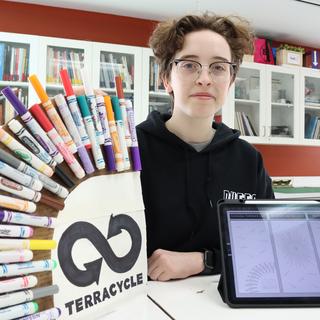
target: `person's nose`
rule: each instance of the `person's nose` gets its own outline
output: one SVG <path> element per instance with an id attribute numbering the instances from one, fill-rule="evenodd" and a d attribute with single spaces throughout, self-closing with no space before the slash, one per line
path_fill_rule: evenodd
<path id="1" fill-rule="evenodd" d="M 198 85 L 207 86 L 211 85 L 213 81 L 212 80 L 210 72 L 208 66 L 202 66 L 202 68 L 200 72 L 196 81 L 196 82 Z"/>

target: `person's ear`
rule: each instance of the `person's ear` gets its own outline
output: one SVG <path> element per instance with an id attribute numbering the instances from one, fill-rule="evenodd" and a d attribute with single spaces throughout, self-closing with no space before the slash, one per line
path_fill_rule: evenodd
<path id="1" fill-rule="evenodd" d="M 170 94 L 174 93 L 173 92 L 172 85 L 171 87 L 170 80 L 165 77 L 163 77 L 162 80 L 167 93 Z"/>

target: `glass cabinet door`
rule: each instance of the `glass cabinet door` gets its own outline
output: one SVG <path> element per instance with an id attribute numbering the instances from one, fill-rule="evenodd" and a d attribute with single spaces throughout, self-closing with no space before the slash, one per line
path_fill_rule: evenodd
<path id="1" fill-rule="evenodd" d="M 74 85 L 81 85 L 82 83 L 80 70 L 84 65 L 84 49 L 62 47 L 49 45 L 47 48 L 46 73 L 46 90 L 49 96 L 53 96 L 59 93 L 64 93 L 61 82 L 59 73 L 61 69 L 67 69 L 72 83 Z"/>
<path id="2" fill-rule="evenodd" d="M 162 82 L 159 76 L 159 68 L 153 56 L 149 56 L 149 102 L 148 107 L 149 105 L 148 111 L 149 113 L 155 110 L 161 113 L 171 113 L 171 99 L 169 95 L 166 91 Z"/>
<path id="3" fill-rule="evenodd" d="M 14 91 L 16 95 L 24 105 L 28 106 L 28 79 L 29 71 L 30 49 L 30 43 L 25 43 L 6 41 L 0 41 L 0 90 L 8 86 Z M 11 120 L 16 114 L 15 110 L 9 102 L 1 93 L 0 96 L 0 126 Z M 1 34 L 1 39 L 6 38 L 7 35 Z M 10 39 L 14 38 L 12 35 Z"/>
<path id="4" fill-rule="evenodd" d="M 277 72 L 272 72 L 271 84 L 272 82 L 271 91 L 271 137 L 277 137 L 294 138 L 294 75 L 290 74 L 285 74 Z"/>
<path id="5" fill-rule="evenodd" d="M 303 136 L 307 141 L 315 143 L 315 142 L 319 142 L 320 136 L 320 78 L 318 74 L 318 77 L 314 76 L 304 76 L 304 125 Z"/>
<path id="6" fill-rule="evenodd" d="M 240 69 L 235 80 L 234 95 L 234 127 L 240 131 L 242 136 L 261 136 L 261 69 L 254 69 L 246 67 L 240 67 Z"/>
<path id="7" fill-rule="evenodd" d="M 100 51 L 100 60 L 99 87 L 104 90 L 107 91 L 110 95 L 114 95 L 116 92 L 115 80 L 115 76 L 121 76 L 123 89 L 126 98 L 133 100 L 134 84 L 134 58 L 134 54 L 124 53 L 105 51 Z"/>

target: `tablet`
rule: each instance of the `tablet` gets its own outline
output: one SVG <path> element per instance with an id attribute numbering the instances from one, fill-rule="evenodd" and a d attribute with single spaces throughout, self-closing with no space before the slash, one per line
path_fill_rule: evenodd
<path id="1" fill-rule="evenodd" d="M 226 200 L 218 203 L 218 211 L 222 262 L 223 298 L 230 307 L 243 307 L 320 306 L 320 204 L 316 201 L 278 201 L 274 200 L 266 201 L 231 201 Z"/>

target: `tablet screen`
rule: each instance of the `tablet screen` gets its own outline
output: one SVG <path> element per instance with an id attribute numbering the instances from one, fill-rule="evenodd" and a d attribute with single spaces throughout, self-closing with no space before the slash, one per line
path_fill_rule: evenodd
<path id="1" fill-rule="evenodd" d="M 234 281 L 235 296 L 239 298 L 298 297 L 320 297 L 320 210 L 313 206 L 304 208 L 300 206 L 283 206 L 277 207 L 259 206 L 249 206 L 236 210 L 230 208 L 226 211 L 229 236 L 228 253 L 232 261 Z"/>

